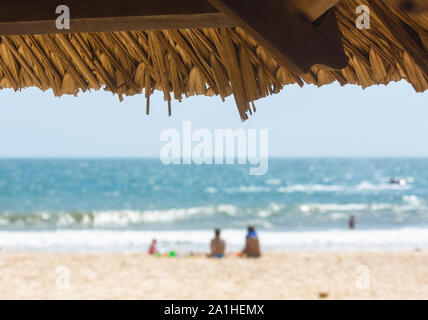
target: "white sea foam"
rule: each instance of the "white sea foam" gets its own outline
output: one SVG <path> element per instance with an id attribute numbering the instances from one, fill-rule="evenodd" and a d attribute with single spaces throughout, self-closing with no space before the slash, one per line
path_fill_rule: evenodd
<path id="1" fill-rule="evenodd" d="M 162 251 L 175 250 L 179 252 L 198 251 L 206 251 L 213 232 L 206 230 L 158 231 L 129 231 L 93 230 L 62 230 L 58 231 L 0 231 L 0 247 L 5 250 L 54 251 L 108 251 L 117 252 L 146 251 L 151 239 L 156 238 Z M 305 250 L 399 250 L 428 249 L 428 229 L 422 228 L 406 228 L 390 230 L 356 230 L 352 231 L 344 230 L 285 232 L 260 232 L 259 234 L 263 250 L 270 251 Z M 245 230 L 224 230 L 222 235 L 227 242 L 228 251 L 236 251 L 241 249 L 245 235 Z"/>
<path id="2" fill-rule="evenodd" d="M 207 193 L 216 193 L 217 191 L 217 189 L 213 187 L 208 187 L 203 190 Z"/>
<path id="3" fill-rule="evenodd" d="M 344 191 L 344 186 L 334 185 L 310 184 L 308 185 L 301 184 L 298 184 L 296 185 L 291 185 L 286 187 L 282 187 L 278 188 L 278 192 L 284 193 L 301 192 L 310 192 L 308 193 L 317 192 L 331 192 Z"/>
<path id="4" fill-rule="evenodd" d="M 270 192 L 270 188 L 263 186 L 256 186 L 252 185 L 248 186 L 241 185 L 240 187 L 236 188 L 227 188 L 223 191 L 226 193 L 232 194 L 235 193 L 255 193 L 266 192 Z"/>
<path id="5" fill-rule="evenodd" d="M 280 185 L 281 183 L 281 179 L 272 178 L 270 179 L 265 180 L 265 184 L 270 185 Z"/>
<path id="6" fill-rule="evenodd" d="M 365 192 L 370 191 L 371 192 L 393 190 L 409 190 L 412 188 L 411 185 L 405 185 L 405 186 L 389 184 L 384 183 L 380 184 L 374 184 L 364 181 L 359 184 L 352 186 L 333 185 L 323 184 L 300 184 L 278 187 L 277 191 L 281 193 L 287 193 L 300 192 L 305 193 L 328 192 L 341 192 L 354 193 Z"/>
<path id="7" fill-rule="evenodd" d="M 391 214 L 396 214 L 394 222 L 412 217 L 408 215 L 401 215 L 401 213 L 416 212 L 419 217 L 428 217 L 428 208 L 424 200 L 414 195 L 403 195 L 401 203 L 315 203 L 288 204 L 280 202 L 272 202 L 259 207 L 241 208 L 235 205 L 225 203 L 221 204 L 183 208 L 174 208 L 158 210 L 132 210 L 128 209 L 118 210 L 109 210 L 89 212 L 37 212 L 29 214 L 24 214 L 4 212 L 0 214 L 0 227 L 11 230 L 24 229 L 42 229 L 57 228 L 61 229 L 78 228 L 121 229 L 129 227 L 154 226 L 164 225 L 170 227 L 176 223 L 183 223 L 189 226 L 193 225 L 197 226 L 200 221 L 214 221 L 218 218 L 231 217 L 229 227 L 241 227 L 244 218 L 257 220 L 257 223 L 266 227 L 270 227 L 281 219 L 288 214 L 292 220 L 299 219 L 298 215 L 306 217 L 313 216 L 323 219 L 338 220 L 340 214 L 347 214 L 340 217 L 347 220 L 349 213 L 355 212 L 364 213 L 384 212 L 388 213 L 387 219 L 391 219 Z M 266 218 L 259 221 L 258 218 Z"/>
<path id="8" fill-rule="evenodd" d="M 403 201 L 410 205 L 416 206 L 420 206 L 421 205 L 423 201 L 418 197 L 414 195 L 404 195 L 403 197 Z"/>
<path id="9" fill-rule="evenodd" d="M 269 206 L 263 209 L 258 209 L 257 212 L 258 216 L 264 218 L 272 216 L 272 215 L 277 213 L 284 209 L 286 207 L 284 204 L 272 203 Z"/>
<path id="10" fill-rule="evenodd" d="M 322 204 L 315 203 L 313 204 L 300 205 L 300 210 L 305 212 L 310 211 L 318 211 L 322 212 L 333 211 L 358 211 L 365 210 L 369 208 L 369 205 L 365 204 L 358 204 L 354 203 L 346 204 L 338 204 L 334 203 Z"/>
<path id="11" fill-rule="evenodd" d="M 388 184 L 384 183 L 380 184 L 373 184 L 369 182 L 365 181 L 364 181 L 355 187 L 356 192 L 357 191 L 374 191 L 395 190 L 407 190 L 411 189 L 411 185 L 403 185 L 405 186 L 394 184 Z"/>
<path id="12" fill-rule="evenodd" d="M 345 204 L 331 203 L 309 203 L 300 205 L 299 208 L 301 212 L 342 212 L 365 211 L 369 212 L 380 211 L 387 211 L 400 212 L 416 210 L 422 210 L 426 209 L 422 202 L 418 197 L 414 198 L 411 196 L 407 199 L 405 195 L 404 200 L 405 204 L 374 203 L 373 204 L 361 203 L 349 203 Z"/>
<path id="13" fill-rule="evenodd" d="M 204 206 L 184 208 L 175 208 L 160 210 L 111 210 L 88 212 L 55 212 L 51 213 L 45 212 L 38 212 L 26 215 L 18 214 L 12 214 L 5 212 L 0 214 L 0 226 L 4 227 L 8 226 L 16 228 L 25 228 L 52 227 L 66 229 L 66 228 L 81 227 L 110 228 L 120 228 L 146 224 L 149 223 L 166 223 L 170 222 L 191 220 L 197 216 L 197 218 L 214 216 L 219 213 L 228 216 L 236 216 L 239 210 L 236 206 L 228 204 L 220 204 L 212 206 Z"/>
<path id="14" fill-rule="evenodd" d="M 361 193 L 359 192 L 372 192 L 400 190 L 409 190 L 413 187 L 410 185 L 397 185 L 385 183 L 377 184 L 373 184 L 367 181 L 365 181 L 353 186 L 349 186 L 330 184 L 299 184 L 284 186 L 280 186 L 282 180 L 278 179 L 267 179 L 265 182 L 265 186 L 255 185 L 242 185 L 238 187 L 229 187 L 224 189 L 223 192 L 230 194 L 239 193 L 266 193 L 274 191 L 281 193 L 290 193 L 299 192 L 303 193 L 334 192 Z M 209 187 L 203 190 L 208 193 L 215 193 L 219 191 L 215 188 Z M 324 179 L 327 183 L 329 180 Z"/>
<path id="15" fill-rule="evenodd" d="M 175 208 L 163 210 L 148 210 L 144 211 L 128 210 L 94 212 L 92 215 L 92 219 L 87 221 L 97 227 L 115 227 L 120 226 L 124 227 L 134 225 L 145 223 L 162 222 L 169 222 L 192 219 L 195 215 L 202 216 L 209 216 L 214 215 L 219 212 L 232 216 L 236 215 L 238 208 L 232 205 L 222 204 L 224 205 L 212 206 L 206 206 L 186 208 Z"/>

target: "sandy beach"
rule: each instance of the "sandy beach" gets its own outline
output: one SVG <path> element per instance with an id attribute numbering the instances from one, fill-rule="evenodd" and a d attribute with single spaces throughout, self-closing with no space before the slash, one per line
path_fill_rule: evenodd
<path id="1" fill-rule="evenodd" d="M 0 299 L 7 299 L 326 299 L 428 299 L 428 251 L 408 252 L 307 252 L 273 253 L 265 254 L 261 259 L 246 259 L 230 256 L 225 259 L 209 259 L 203 256 L 175 258 L 156 258 L 144 254 L 90 253 L 22 253 L 0 252 Z M 70 281 L 67 289 L 67 277 Z"/>

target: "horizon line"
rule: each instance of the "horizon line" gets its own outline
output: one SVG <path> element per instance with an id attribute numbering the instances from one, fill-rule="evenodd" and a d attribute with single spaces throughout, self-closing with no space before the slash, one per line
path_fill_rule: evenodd
<path id="1" fill-rule="evenodd" d="M 160 160 L 160 156 L 0 156 L 0 160 L 135 160 Z M 353 156 L 335 155 L 303 156 L 295 155 L 297 156 L 271 156 L 267 158 L 270 160 L 297 159 L 428 159 L 428 155 L 359 155 Z M 237 160 L 238 156 L 233 159 Z"/>

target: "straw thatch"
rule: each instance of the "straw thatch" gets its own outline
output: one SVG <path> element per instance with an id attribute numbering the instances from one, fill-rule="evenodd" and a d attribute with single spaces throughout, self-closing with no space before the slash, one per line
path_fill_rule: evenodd
<path id="1" fill-rule="evenodd" d="M 101 88 L 119 95 L 120 100 L 125 95 L 141 94 L 144 90 L 147 100 L 147 113 L 149 109 L 149 99 L 154 90 L 162 90 L 171 114 L 171 98 L 181 101 L 185 97 L 196 95 L 218 95 L 223 99 L 234 93 L 241 118 L 245 120 L 254 108 L 253 101 L 278 92 L 286 85 L 296 83 L 302 86 L 306 83 L 320 86 L 337 81 L 342 85 L 357 84 L 364 88 L 376 84 L 387 84 L 392 81 L 406 80 L 420 93 L 428 88 L 428 14 L 413 16 L 391 8 L 378 0 L 343 0 L 337 7 L 337 15 L 346 53 L 350 59 L 349 66 L 341 70 L 327 70 L 314 66 L 309 73 L 299 77 L 277 63 L 275 59 L 239 28 L 225 28 L 149 31 L 6 36 L 0 36 L 0 88 L 11 88 L 15 90 L 35 86 L 43 90 L 52 89 L 56 96 Z M 359 31 L 355 26 L 355 7 L 364 3 L 371 7 L 371 29 Z"/>

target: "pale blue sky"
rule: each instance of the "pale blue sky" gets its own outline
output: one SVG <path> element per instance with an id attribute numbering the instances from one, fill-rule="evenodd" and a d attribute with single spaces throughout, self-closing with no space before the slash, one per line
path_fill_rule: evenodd
<path id="1" fill-rule="evenodd" d="M 280 94 L 256 101 L 257 113 L 242 125 L 232 97 L 224 103 L 217 97 L 193 97 L 180 103 L 173 101 L 173 117 L 167 118 L 167 105 L 159 92 L 152 97 L 150 117 L 145 115 L 145 99 L 143 95 L 125 98 L 124 102 L 119 102 L 117 96 L 104 92 L 81 93 L 78 97 L 66 96 L 56 99 L 51 91 L 44 93 L 37 89 L 27 89 L 16 93 L 11 90 L 0 90 L 0 157 L 158 157 L 162 144 L 159 139 L 161 131 L 166 128 L 181 128 L 183 120 L 192 120 L 192 128 L 220 129 L 225 128 L 269 128 L 270 157 L 381 157 L 400 156 L 415 157 L 428 156 L 428 91 L 418 95 L 409 84 L 403 82 L 384 86 L 375 86 L 364 90 L 355 86 L 340 87 L 336 84 L 319 88 L 312 86 L 301 88 L 297 86 L 288 86 Z"/>

